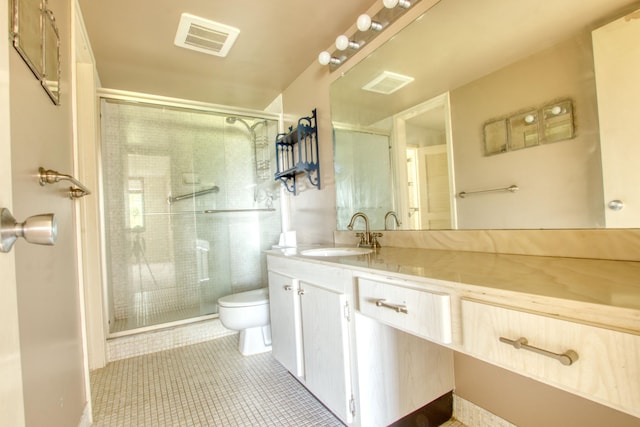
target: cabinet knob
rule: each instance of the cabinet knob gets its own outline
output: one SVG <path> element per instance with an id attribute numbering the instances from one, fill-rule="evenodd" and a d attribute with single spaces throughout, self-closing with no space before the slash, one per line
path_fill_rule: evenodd
<path id="1" fill-rule="evenodd" d="M 611 200 L 607 205 L 610 210 L 618 211 L 623 209 L 624 208 L 624 204 L 623 201 L 619 200 Z"/>
<path id="2" fill-rule="evenodd" d="M 290 285 L 286 285 L 282 288 L 286 291 L 292 291 L 293 289 L 294 288 Z"/>
<path id="3" fill-rule="evenodd" d="M 304 295 L 305 291 L 301 289 L 300 288 L 297 292 L 299 296 L 300 294 L 300 296 Z"/>

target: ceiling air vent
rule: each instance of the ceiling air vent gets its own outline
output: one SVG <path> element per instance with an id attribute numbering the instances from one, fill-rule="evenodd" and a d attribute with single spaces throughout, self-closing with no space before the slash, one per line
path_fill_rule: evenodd
<path id="1" fill-rule="evenodd" d="M 387 71 L 384 71 L 374 79 L 361 88 L 362 89 L 383 94 L 390 94 L 398 90 L 408 84 L 412 82 L 415 78 Z"/>
<path id="2" fill-rule="evenodd" d="M 212 55 L 225 57 L 235 41 L 240 31 L 236 28 L 201 18 L 187 13 L 182 13 L 178 28 L 174 42 L 177 46 Z"/>

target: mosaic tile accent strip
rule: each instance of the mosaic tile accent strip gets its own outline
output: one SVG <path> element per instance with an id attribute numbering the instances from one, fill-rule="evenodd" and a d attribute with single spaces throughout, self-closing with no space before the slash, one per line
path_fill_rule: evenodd
<path id="1" fill-rule="evenodd" d="M 517 426 L 478 406 L 466 400 L 461 398 L 454 394 L 454 418 L 468 426 L 473 427 L 491 426 L 492 427 L 517 427 Z"/>
<path id="2" fill-rule="evenodd" d="M 203 342 L 229 335 L 237 335 L 237 332 L 226 329 L 217 318 L 209 320 L 197 322 L 165 329 L 110 339 L 107 342 L 107 361 L 110 362 L 137 356 L 139 356 Z"/>
<path id="3" fill-rule="evenodd" d="M 90 377 L 92 394 L 94 427 L 162 426 L 318 426 L 329 427 L 343 425 L 323 406 L 268 353 L 245 357 L 238 352 L 236 334 L 199 344 L 122 360 L 110 363 L 104 368 L 92 372 Z"/>

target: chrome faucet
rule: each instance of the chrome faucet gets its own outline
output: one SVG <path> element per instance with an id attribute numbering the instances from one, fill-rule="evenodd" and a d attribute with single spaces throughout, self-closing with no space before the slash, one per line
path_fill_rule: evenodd
<path id="1" fill-rule="evenodd" d="M 362 212 L 356 212 L 351 218 L 350 222 L 347 228 L 352 231 L 355 220 L 359 217 L 363 219 L 365 224 L 365 233 L 356 233 L 356 237 L 361 237 L 357 247 L 367 247 L 380 248 L 380 244 L 377 240 L 377 237 L 381 237 L 382 233 L 370 233 L 369 220 L 367 215 Z"/>
<path id="2" fill-rule="evenodd" d="M 394 218 L 395 222 L 396 229 L 400 227 L 401 223 L 398 218 L 396 213 L 393 211 L 389 211 L 385 214 L 384 221 L 384 226 L 386 231 L 387 229 L 387 221 L 388 217 L 392 216 Z"/>

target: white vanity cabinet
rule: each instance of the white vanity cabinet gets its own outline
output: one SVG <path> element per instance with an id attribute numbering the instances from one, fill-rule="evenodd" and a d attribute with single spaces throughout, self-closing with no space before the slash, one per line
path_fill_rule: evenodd
<path id="1" fill-rule="evenodd" d="M 471 300 L 463 299 L 461 303 L 463 332 L 463 350 L 469 354 L 489 362 L 635 415 L 640 417 L 640 336 L 502 307 Z"/>
<path id="2" fill-rule="evenodd" d="M 410 414 L 453 390 L 454 386 L 453 351 L 439 344 L 450 344 L 452 340 L 452 326 L 450 296 L 442 292 L 427 290 L 424 286 L 373 275 L 363 276 L 356 274 L 357 312 L 355 319 L 357 351 L 358 382 L 360 397 L 360 420 L 363 426 L 386 426 Z M 433 420 L 422 419 L 430 426 Z"/>
<path id="3" fill-rule="evenodd" d="M 355 409 L 351 377 L 351 358 L 349 324 L 351 314 L 349 297 L 346 292 L 351 286 L 351 273 L 347 270 L 275 257 L 268 257 L 270 303 L 273 356 L 293 374 L 321 401 L 344 422 L 351 423 Z"/>

